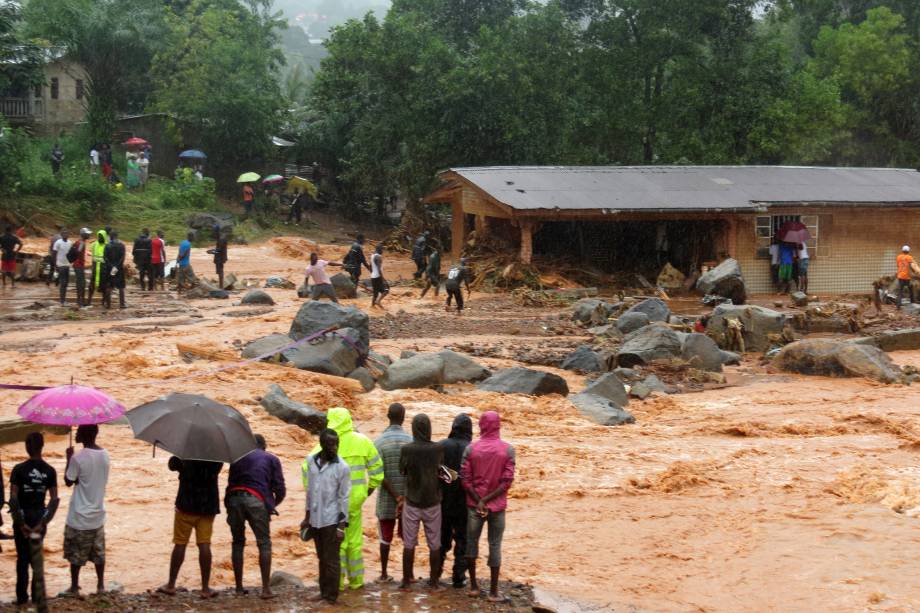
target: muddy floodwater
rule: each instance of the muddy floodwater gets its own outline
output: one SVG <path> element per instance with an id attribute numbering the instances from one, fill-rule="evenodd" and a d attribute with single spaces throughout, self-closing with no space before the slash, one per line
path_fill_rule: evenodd
<path id="1" fill-rule="evenodd" d="M 53 290 L 34 283 L 0 293 L 0 383 L 51 385 L 75 381 L 105 389 L 130 408 L 173 390 L 202 393 L 240 409 L 283 462 L 289 493 L 272 525 L 275 567 L 314 583 L 317 566 L 312 546 L 296 537 L 304 502 L 299 466 L 316 437 L 265 414 L 256 399 L 278 382 L 292 398 L 324 408 L 341 404 L 351 408 L 359 430 L 374 438 L 386 427 L 385 408 L 394 400 L 431 417 L 436 439 L 445 437 L 455 414 L 498 410 L 503 420 L 503 435 L 517 450 L 517 477 L 510 493 L 502 571 L 506 578 L 604 609 L 634 611 L 920 611 L 917 554 L 920 537 L 920 389 L 858 380 L 775 375 L 755 366 L 756 355 L 729 369 L 730 388 L 630 401 L 636 424 L 613 428 L 597 426 L 581 417 L 569 401 L 557 396 L 535 398 L 478 391 L 471 385 L 452 385 L 438 390 L 374 391 L 353 396 L 315 384 L 298 371 L 256 365 L 177 382 L 171 380 L 228 363 L 183 360 L 176 350 L 177 341 L 225 351 L 269 333 L 286 332 L 301 302 L 293 290 L 268 289 L 278 304 L 270 309 L 239 307 L 240 293 L 227 301 L 180 301 L 129 294 L 130 309 L 106 317 L 97 306 L 85 316 L 49 307 L 24 310 L 31 302 L 54 299 Z M 177 477 L 166 469 L 168 455 L 134 439 L 127 425 L 102 428 L 99 443 L 111 453 L 112 467 L 107 497 L 107 578 L 139 593 L 166 582 Z M 506 296 L 474 294 L 462 319 L 444 311 L 441 297 L 418 298 L 418 289 L 396 283 L 383 311 L 372 312 L 372 349 L 396 358 L 401 351 L 490 345 L 506 347 L 502 357 L 476 358 L 492 368 L 513 365 L 516 352 L 558 344 L 560 336 L 547 325 L 557 313 L 517 307 Z M 231 248 L 227 270 L 254 283 L 276 274 L 301 284 L 304 246 L 296 239 L 278 239 L 262 245 Z M 46 582 L 52 595 L 68 586 L 68 569 L 62 557 L 63 522 L 70 493 L 62 484 L 62 508 L 46 539 Z M 231 587 L 230 534 L 222 514 L 215 523 L 213 586 Z M 369 580 L 379 575 L 374 504 L 364 506 L 365 562 Z M 15 557 L 11 541 L 4 541 L 0 561 L 0 601 L 13 598 Z M 50 438 L 45 458 L 63 474 L 66 437 Z M 5 476 L 25 456 L 21 444 L 0 449 Z M 10 417 L 29 392 L 4 392 L 0 416 Z M 189 588 L 197 586 L 196 554 L 190 551 L 179 582 Z M 250 539 L 246 562 L 246 584 L 258 584 L 255 546 Z M 411 277 L 412 263 L 400 258 L 386 269 L 392 279 Z M 204 250 L 195 250 L 192 264 L 207 276 L 212 270 Z M 897 363 L 920 366 L 920 351 L 892 354 Z M 545 367 L 564 376 L 574 392 L 585 385 L 585 377 Z M 341 258 L 345 247 L 323 246 L 323 257 Z M 361 293 L 352 303 L 366 310 L 371 297 Z M 567 335 L 573 346 L 587 340 Z M 93 585 L 87 569 L 83 585 Z"/>

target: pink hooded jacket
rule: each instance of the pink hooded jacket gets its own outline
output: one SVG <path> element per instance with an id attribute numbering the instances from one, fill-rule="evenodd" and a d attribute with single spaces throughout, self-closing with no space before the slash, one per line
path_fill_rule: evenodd
<path id="1" fill-rule="evenodd" d="M 480 439 L 468 446 L 464 452 L 460 474 L 462 484 L 467 493 L 467 506 L 476 507 L 476 499 L 469 493 L 474 492 L 481 498 L 501 487 L 501 493 L 485 505 L 490 512 L 501 512 L 507 508 L 507 491 L 514 480 L 515 462 L 515 452 L 510 444 L 500 439 L 500 418 L 496 412 L 490 411 L 483 414 L 479 419 Z"/>

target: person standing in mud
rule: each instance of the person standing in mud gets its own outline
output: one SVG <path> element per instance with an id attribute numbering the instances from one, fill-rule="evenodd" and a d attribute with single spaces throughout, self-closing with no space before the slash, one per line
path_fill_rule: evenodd
<path id="1" fill-rule="evenodd" d="M 378 244 L 371 258 L 372 301 L 371 307 L 382 308 L 382 301 L 389 292 L 389 288 L 383 273 L 383 258 L 382 254 L 384 248 L 382 244 Z"/>
<path id="2" fill-rule="evenodd" d="M 59 506 L 57 479 L 56 471 L 42 459 L 44 440 L 42 433 L 34 432 L 26 436 L 25 445 L 29 460 L 13 467 L 10 479 L 10 513 L 13 518 L 13 528 L 17 555 L 16 568 L 16 602 L 18 606 L 26 605 L 29 598 L 29 567 L 32 569 L 31 591 L 32 601 L 39 613 L 48 612 L 44 573 L 43 546 L 48 524 L 52 521 Z M 46 493 L 50 499 L 47 508 L 45 504 Z"/>
<path id="3" fill-rule="evenodd" d="M 106 309 L 110 309 L 113 288 L 119 291 L 119 308 L 123 309 L 127 308 L 125 300 L 125 293 L 126 277 L 124 268 L 126 256 L 126 247 L 118 238 L 118 233 L 114 230 L 109 235 L 110 239 L 104 250 L 103 256 L 105 285 L 103 296 L 103 302 Z"/>
<path id="4" fill-rule="evenodd" d="M 133 259 L 138 272 L 139 283 L 141 290 L 146 290 L 149 284 L 152 290 L 152 283 L 153 275 L 151 262 L 152 260 L 152 243 L 148 229 L 144 228 L 134 242 L 132 252 Z"/>
<path id="5" fill-rule="evenodd" d="M 441 526 L 441 563 L 442 569 L 447 556 L 454 544 L 454 561 L 452 575 L 452 584 L 454 588 L 461 588 L 466 585 L 467 553 L 467 515 L 466 496 L 458 478 L 457 479 L 449 483 L 442 481 L 441 486 L 442 499 L 441 506 L 442 521 Z M 444 465 L 459 474 L 463 455 L 472 440 L 473 423 L 468 415 L 461 413 L 454 418 L 449 436 L 439 443 L 444 451 Z"/>
<path id="6" fill-rule="evenodd" d="M 479 418 L 480 439 L 466 448 L 461 464 L 461 482 L 466 493 L 468 510 L 467 553 L 470 582 L 469 596 L 479 597 L 480 593 L 476 575 L 476 561 L 478 557 L 478 546 L 484 524 L 488 524 L 489 566 L 491 575 L 490 588 L 488 599 L 493 602 L 505 601 L 498 589 L 501 561 L 501 546 L 505 525 L 505 513 L 507 506 L 507 492 L 514 480 L 515 466 L 515 452 L 512 446 L 500 438 L 500 418 L 496 412 L 487 411 Z"/>
<path id="7" fill-rule="evenodd" d="M 232 536 L 232 560 L 236 594 L 246 594 L 243 584 L 243 569 L 246 522 L 254 533 L 259 553 L 259 562 L 262 584 L 261 599 L 270 599 L 274 597 L 270 585 L 272 550 L 270 527 L 271 516 L 278 514 L 276 509 L 285 499 L 286 491 L 282 467 L 279 458 L 266 451 L 266 441 L 262 435 L 256 433 L 255 438 L 258 448 L 230 465 L 225 501 L 227 520 Z"/>
<path id="8" fill-rule="evenodd" d="M 389 407 L 387 413 L 389 425 L 379 437 L 374 441 L 374 445 L 383 461 L 384 477 L 376 502 L 376 515 L 378 519 L 378 533 L 380 545 L 381 570 L 380 581 L 389 581 L 393 578 L 388 575 L 388 564 L 392 541 L 396 532 L 397 518 L 402 510 L 405 494 L 405 478 L 399 467 L 401 448 L 412 441 L 412 437 L 404 431 L 405 407 L 399 403 L 392 403 Z"/>
<path id="9" fill-rule="evenodd" d="M 71 264 L 76 286 L 78 308 L 82 308 L 88 304 L 86 297 L 86 277 L 85 273 L 87 242 L 92 234 L 90 230 L 84 227 L 80 231 L 79 239 L 74 244 L 73 249 L 74 258 Z"/>
<path id="10" fill-rule="evenodd" d="M 152 274 L 149 285 L 149 290 L 153 292 L 155 285 L 159 284 L 161 291 L 164 287 L 165 279 L 165 268 L 166 258 L 164 234 L 162 230 L 158 230 L 156 234 L 151 240 L 151 268 Z"/>
<path id="11" fill-rule="evenodd" d="M 440 251 L 436 248 L 432 248 L 428 261 L 426 272 L 426 284 L 421 293 L 420 298 L 423 298 L 429 289 L 433 287 L 435 298 L 439 294 L 441 278 L 440 279 L 441 259 Z"/>
<path id="12" fill-rule="evenodd" d="M 214 519 L 220 511 L 218 481 L 218 476 L 222 468 L 222 463 L 213 461 L 185 460 L 172 456 L 168 463 L 169 470 L 179 473 L 179 487 L 175 502 L 173 537 L 174 547 L 170 559 L 168 583 L 156 591 L 168 595 L 175 595 L 177 578 L 185 557 L 187 547 L 194 529 L 199 553 L 199 565 L 201 577 L 201 598 L 206 599 L 216 597 L 218 593 L 210 589 L 209 584 L 212 563 L 211 544 Z"/>
<path id="13" fill-rule="evenodd" d="M 320 450 L 307 457 L 302 466 L 306 494 L 305 517 L 300 526 L 303 540 L 314 539 L 319 566 L 320 599 L 332 604 L 336 603 L 341 587 L 342 561 L 346 559 L 340 548 L 348 530 L 351 503 L 352 477 L 351 468 L 338 453 L 339 437 L 335 430 L 327 428 L 320 433 Z"/>
<path id="14" fill-rule="evenodd" d="M 220 226 L 216 225 L 213 228 L 213 234 L 216 242 L 215 247 L 212 251 L 215 268 L 219 283 L 219 289 L 224 289 L 224 266 L 228 259 L 228 239 L 226 233 L 222 232 Z"/>
<path id="15" fill-rule="evenodd" d="M 896 309 L 901 310 L 903 291 L 906 288 L 909 294 L 910 304 L 914 303 L 914 294 L 911 281 L 913 273 L 920 275 L 920 269 L 910 254 L 910 248 L 907 244 L 902 247 L 902 253 L 896 257 L 897 270 L 898 292 L 897 296 Z"/>
<path id="16" fill-rule="evenodd" d="M 49 270 L 48 276 L 46 280 L 46 286 L 50 287 L 51 283 L 55 280 L 56 264 L 56 256 L 54 247 L 58 240 L 60 240 L 62 231 L 64 230 L 64 226 L 58 225 L 56 233 L 50 239 L 48 252 Z"/>
<path id="17" fill-rule="evenodd" d="M 441 572 L 441 494 L 439 476 L 439 469 L 444 457 L 444 450 L 442 446 L 431 441 L 431 422 L 426 414 L 417 414 L 412 421 L 413 442 L 402 447 L 400 458 L 400 471 L 406 478 L 406 494 L 403 512 L 403 576 L 400 589 L 409 589 L 414 575 L 414 560 L 420 524 L 424 526 L 426 540 L 429 550 L 429 561 L 430 571 L 428 587 L 438 589 Z"/>
<path id="18" fill-rule="evenodd" d="M 65 485 L 74 489 L 70 502 L 64 533 L 63 556 L 70 564 L 71 584 L 66 593 L 70 595 L 79 595 L 79 576 L 82 568 L 89 560 L 94 563 L 97 579 L 97 594 L 105 591 L 104 573 L 105 569 L 105 538 L 104 527 L 106 516 L 104 504 L 105 492 L 110 470 L 110 459 L 106 450 L 96 444 L 99 429 L 97 425 L 84 425 L 78 427 L 75 437 L 76 442 L 83 445 L 83 449 L 76 454 L 71 446 L 66 451 Z"/>
<path id="19" fill-rule="evenodd" d="M 347 526 L 340 550 L 343 565 L 339 587 L 343 587 L 347 578 L 350 589 L 358 589 L 364 586 L 363 536 L 362 525 L 362 507 L 365 501 L 382 482 L 384 473 L 383 463 L 373 443 L 365 436 L 355 431 L 350 412 L 343 407 L 334 407 L 327 412 L 327 426 L 338 434 L 338 454 L 350 468 L 351 485 Z M 304 488 L 308 489 L 311 475 L 310 457 L 302 463 L 302 476 Z M 317 446 L 313 449 L 311 457 L 321 451 L 321 447 Z"/>
<path id="20" fill-rule="evenodd" d="M 413 276 L 416 280 L 420 279 L 424 273 L 426 268 L 427 252 L 427 241 L 430 233 L 426 231 L 415 240 L 411 257 L 417 268 Z"/>
<path id="21" fill-rule="evenodd" d="M 343 260 L 343 264 L 346 271 L 351 275 L 352 281 L 357 287 L 360 279 L 362 266 L 371 272 L 371 268 L 363 251 L 363 246 L 365 242 L 365 238 L 363 234 L 358 234 L 355 241 Z"/>
<path id="22" fill-rule="evenodd" d="M 60 233 L 60 238 L 53 244 L 52 249 L 54 262 L 58 275 L 59 294 L 60 304 L 65 305 L 67 290 L 69 285 L 70 269 L 71 262 L 69 258 L 73 244 L 69 239 L 69 232 L 63 228 Z"/>
<path id="23" fill-rule="evenodd" d="M 188 289 L 191 285 L 194 274 L 190 262 L 190 258 L 192 246 L 192 241 L 196 236 L 194 231 L 189 231 L 186 239 L 180 242 L 177 258 L 177 293 L 181 293 L 184 289 Z"/>
<path id="24" fill-rule="evenodd" d="M 104 230 L 99 230 L 95 241 L 92 246 L 91 252 L 92 256 L 92 271 L 88 295 L 86 303 L 90 307 L 95 290 L 98 289 L 104 300 L 104 296 L 106 284 L 103 276 L 104 260 L 104 250 L 108 240 L 108 233 Z"/>
<path id="25" fill-rule="evenodd" d="M 445 284 L 445 288 L 447 293 L 446 308 L 449 312 L 451 306 L 452 298 L 456 300 L 456 307 L 458 315 L 462 314 L 464 306 L 464 301 L 462 291 L 462 285 L 465 284 L 468 296 L 471 292 L 469 281 L 469 271 L 466 265 L 466 258 L 461 258 L 457 266 L 453 267 L 449 270 Z"/>
<path id="26" fill-rule="evenodd" d="M 23 244 L 20 238 L 14 234 L 13 227 L 9 225 L 5 227 L 4 235 L 0 236 L 0 278 L 2 278 L 2 285 L 5 290 L 7 278 L 10 278 L 11 287 L 15 288 L 16 259 L 16 255 L 21 249 Z"/>
<path id="27" fill-rule="evenodd" d="M 310 265 L 306 268 L 305 273 L 304 288 L 311 287 L 311 300 L 318 300 L 324 296 L 328 298 L 334 303 L 338 303 L 336 293 L 328 274 L 325 270 L 327 266 L 343 266 L 343 264 L 319 259 L 317 253 L 313 252 L 310 255 Z M 311 279 L 313 283 L 310 286 Z"/>

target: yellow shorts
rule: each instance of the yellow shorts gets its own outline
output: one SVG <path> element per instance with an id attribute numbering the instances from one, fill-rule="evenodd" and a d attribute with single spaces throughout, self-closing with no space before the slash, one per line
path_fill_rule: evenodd
<path id="1" fill-rule="evenodd" d="M 185 513 L 177 509 L 175 512 L 173 542 L 179 545 L 187 545 L 190 541 L 192 530 L 195 530 L 197 545 L 210 544 L 212 536 L 215 515 L 198 515 Z"/>

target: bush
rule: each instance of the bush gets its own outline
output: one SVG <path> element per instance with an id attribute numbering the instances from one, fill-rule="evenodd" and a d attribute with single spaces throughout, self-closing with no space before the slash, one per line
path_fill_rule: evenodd
<path id="1" fill-rule="evenodd" d="M 191 181 L 177 180 L 171 184 L 160 196 L 160 206 L 165 209 L 196 210 L 206 210 L 213 207 L 216 203 L 214 179 L 205 178 L 201 180 L 193 179 Z"/>

